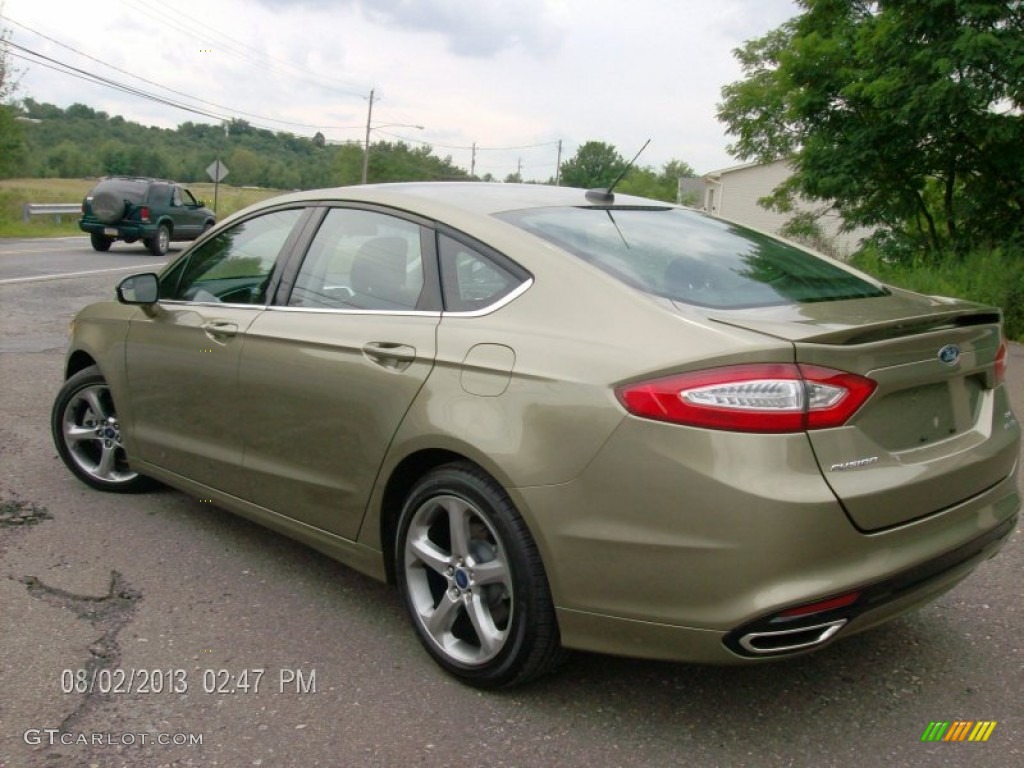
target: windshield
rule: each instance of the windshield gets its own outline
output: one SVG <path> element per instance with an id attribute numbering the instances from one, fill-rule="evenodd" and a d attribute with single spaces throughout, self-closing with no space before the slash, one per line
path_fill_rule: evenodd
<path id="1" fill-rule="evenodd" d="M 885 296 L 885 290 L 825 259 L 768 236 L 693 212 L 667 208 L 612 208 L 590 207 L 533 209 L 501 213 L 498 217 L 550 242 L 640 290 L 688 304 L 719 308 L 740 308 Z"/>

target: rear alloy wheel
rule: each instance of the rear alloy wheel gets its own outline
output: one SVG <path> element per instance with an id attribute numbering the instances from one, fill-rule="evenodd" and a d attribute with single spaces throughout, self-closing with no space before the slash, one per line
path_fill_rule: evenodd
<path id="1" fill-rule="evenodd" d="M 95 233 L 90 233 L 91 244 L 94 250 L 101 252 L 108 252 L 114 239 L 106 235 L 93 232 Z"/>
<path id="2" fill-rule="evenodd" d="M 81 371 L 68 379 L 59 392 L 52 409 L 51 422 L 53 438 L 62 461 L 80 480 L 97 489 L 116 492 L 138 492 L 152 486 L 151 480 L 133 471 L 128 464 L 122 441 L 120 424 L 109 388 L 97 367 L 93 366 Z"/>
<path id="3" fill-rule="evenodd" d="M 494 688 L 521 683 L 550 671 L 563 656 L 551 597 L 539 553 L 520 515 L 503 489 L 474 465 L 458 463 L 442 466 L 418 481 L 404 504 L 398 531 L 395 560 L 399 586 L 421 643 L 440 666 L 465 683 L 481 688 Z"/>
<path id="4" fill-rule="evenodd" d="M 170 231 L 166 225 L 161 224 L 153 237 L 146 240 L 146 244 L 150 252 L 156 256 L 162 256 L 166 254 L 168 250 L 170 242 Z"/>

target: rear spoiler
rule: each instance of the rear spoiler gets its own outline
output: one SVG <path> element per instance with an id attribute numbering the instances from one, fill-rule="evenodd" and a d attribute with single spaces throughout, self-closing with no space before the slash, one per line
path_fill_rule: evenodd
<path id="1" fill-rule="evenodd" d="M 855 325 L 835 325 L 765 320 L 749 321 L 744 318 L 715 315 L 709 317 L 712 321 L 726 325 L 755 331 L 793 342 L 804 342 L 835 345 L 855 345 L 938 331 L 984 325 L 999 325 L 1003 316 L 998 308 L 975 308 L 950 309 L 945 311 L 931 310 L 926 314 L 901 317 Z"/>

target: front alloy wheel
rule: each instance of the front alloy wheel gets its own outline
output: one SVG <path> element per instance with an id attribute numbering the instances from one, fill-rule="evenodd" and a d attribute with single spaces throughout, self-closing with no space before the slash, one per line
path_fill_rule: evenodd
<path id="1" fill-rule="evenodd" d="M 431 472 L 416 485 L 403 508 L 396 548 L 396 566 L 400 588 L 421 642 L 439 664 L 462 681 L 485 689 L 520 683 L 549 671 L 561 658 L 558 631 L 548 586 L 537 548 L 513 504 L 501 487 L 471 464 L 451 464 Z"/>
<path id="2" fill-rule="evenodd" d="M 89 367 L 69 378 L 58 394 L 53 407 L 51 424 L 54 441 L 63 462 L 81 480 L 94 488 L 118 492 L 136 492 L 150 486 L 149 479 L 139 475 L 129 467 L 122 442 L 121 427 L 111 395 L 105 380 L 96 367 Z"/>

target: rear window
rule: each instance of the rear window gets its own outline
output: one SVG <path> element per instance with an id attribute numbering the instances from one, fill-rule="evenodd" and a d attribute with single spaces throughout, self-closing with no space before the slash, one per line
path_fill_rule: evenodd
<path id="1" fill-rule="evenodd" d="M 499 217 L 573 254 L 637 289 L 680 302 L 708 307 L 729 309 L 886 296 L 886 291 L 827 260 L 760 233 L 692 212 L 666 208 L 586 208 L 533 209 L 503 213 Z"/>

